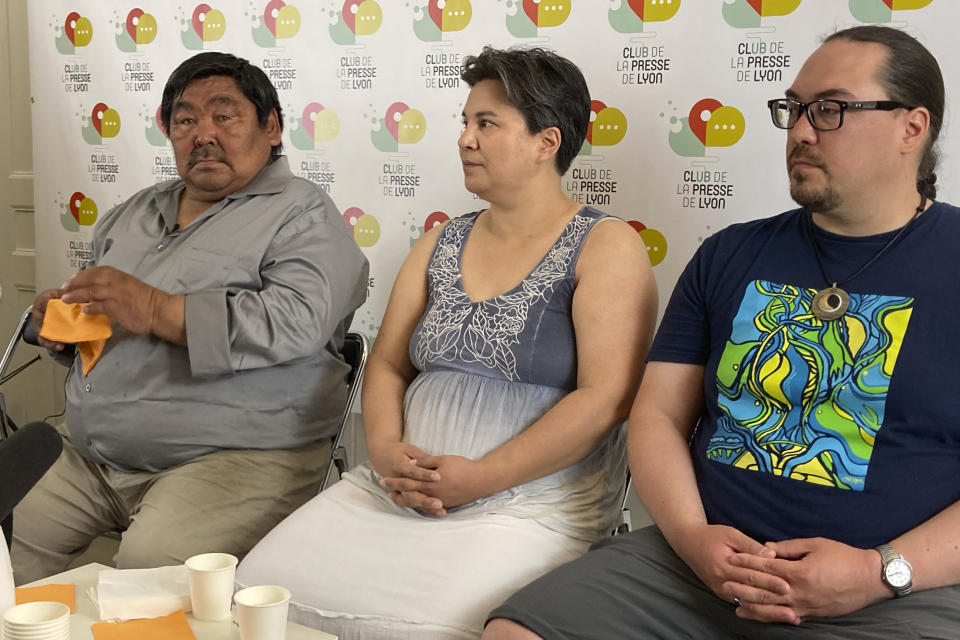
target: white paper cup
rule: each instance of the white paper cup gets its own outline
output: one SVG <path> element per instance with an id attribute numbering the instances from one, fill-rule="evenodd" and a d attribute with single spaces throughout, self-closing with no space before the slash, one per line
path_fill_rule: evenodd
<path id="1" fill-rule="evenodd" d="M 65 640 L 69 638 L 70 609 L 67 605 L 56 602 L 32 602 L 15 606 L 7 610 L 3 615 L 2 624 L 3 637 L 7 640 Z"/>
<path id="2" fill-rule="evenodd" d="M 230 617 L 231 601 L 233 593 L 235 573 L 238 560 L 235 556 L 224 553 L 207 553 L 194 556 L 186 560 L 185 564 L 188 570 L 188 574 L 193 618 L 204 621 L 218 621 Z"/>
<path id="3" fill-rule="evenodd" d="M 237 608 L 237 615 L 240 628 L 241 640 L 281 640 L 285 638 L 288 608 L 291 592 L 282 586 L 265 585 L 250 587 L 237 592 L 234 597 Z"/>

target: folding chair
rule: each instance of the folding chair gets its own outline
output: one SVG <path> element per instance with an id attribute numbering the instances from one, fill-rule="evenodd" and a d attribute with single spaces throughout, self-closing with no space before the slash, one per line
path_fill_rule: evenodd
<path id="1" fill-rule="evenodd" d="M 631 513 L 627 503 L 632 487 L 632 479 L 629 469 L 626 474 L 625 488 L 621 508 L 620 516 L 618 521 L 611 532 L 611 536 L 621 535 L 630 532 L 632 527 Z"/>
<path id="2" fill-rule="evenodd" d="M 28 307 L 21 316 L 16 328 L 7 345 L 0 360 L 0 385 L 4 384 L 30 366 L 41 359 L 40 355 L 36 355 L 30 360 L 8 373 L 7 371 L 10 366 L 18 344 L 21 339 L 29 344 L 37 345 L 37 339 L 31 318 L 32 307 Z M 17 427 L 7 414 L 4 396 L 0 392 L 0 440 L 5 439 L 12 431 L 16 431 Z"/>
<path id="3" fill-rule="evenodd" d="M 346 449 L 342 444 L 343 435 L 348 423 L 364 372 L 368 351 L 368 341 L 364 335 L 354 332 L 348 332 L 345 336 L 343 351 L 345 361 L 352 367 L 346 378 L 348 389 L 347 401 L 342 418 L 336 434 L 332 439 L 331 458 L 320 491 L 328 487 L 331 474 L 335 468 L 338 480 L 349 467 L 348 457 Z"/>

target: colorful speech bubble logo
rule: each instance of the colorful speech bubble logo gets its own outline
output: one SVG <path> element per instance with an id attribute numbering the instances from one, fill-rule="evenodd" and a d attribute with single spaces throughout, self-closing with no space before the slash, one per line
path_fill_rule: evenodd
<path id="1" fill-rule="evenodd" d="M 617 7 L 608 9 L 608 21 L 615 30 L 621 33 L 638 33 L 643 31 L 644 22 L 654 22 L 670 20 L 679 10 L 681 0 L 630 0 L 626 2 L 622 0 Z"/>
<path id="2" fill-rule="evenodd" d="M 428 12 L 431 19 L 442 32 L 462 31 L 469 23 L 472 16 L 472 7 L 469 0 L 430 0 L 428 7 Z"/>
<path id="3" fill-rule="evenodd" d="M 382 151 L 389 152 L 398 150 L 398 144 L 413 144 L 419 142 L 424 136 L 426 132 L 426 120 L 424 114 L 416 109 L 412 109 L 402 102 L 395 102 L 388 107 L 384 118 L 379 120 L 380 127 L 373 131 L 371 135 L 374 146 Z"/>
<path id="4" fill-rule="evenodd" d="M 72 216 L 77 223 L 82 226 L 90 226 L 94 224 L 97 218 L 97 206 L 93 199 L 86 197 L 83 193 L 78 191 L 73 193 L 70 198 L 69 207 Z"/>
<path id="5" fill-rule="evenodd" d="M 508 0 L 506 22 L 508 30 L 514 37 L 537 37 L 539 28 L 555 27 L 565 22 L 570 13 L 572 0 Z"/>
<path id="6" fill-rule="evenodd" d="M 590 154 L 595 146 L 610 146 L 615 145 L 621 141 L 627 132 L 627 122 L 626 117 L 622 111 L 614 107 L 608 107 L 602 102 L 598 100 L 591 100 L 591 114 L 584 143 L 578 154 L 585 155 Z"/>
<path id="7" fill-rule="evenodd" d="M 330 109 L 326 109 L 320 103 L 310 103 L 304 110 L 302 117 L 302 123 L 306 130 L 316 142 L 326 142 L 334 139 L 339 132 L 340 128 L 340 121 L 337 113 Z"/>
<path id="8" fill-rule="evenodd" d="M 375 33 L 380 27 L 382 23 L 382 10 L 379 4 L 374 0 L 346 0 L 342 10 L 344 21 L 350 30 L 356 35 L 369 35 Z"/>
<path id="9" fill-rule="evenodd" d="M 429 0 L 426 11 L 421 13 L 414 23 L 414 31 L 421 40 L 428 41 L 439 41 L 445 33 L 463 30 L 470 22 L 472 15 L 472 8 L 470 0 Z"/>
<path id="10" fill-rule="evenodd" d="M 93 29 L 91 21 L 87 18 L 74 11 L 66 17 L 64 25 L 64 32 L 70 43 L 76 47 L 81 47 L 89 45 L 92 39 Z"/>
<path id="11" fill-rule="evenodd" d="M 115 35 L 115 42 L 119 50 L 130 53 L 136 52 L 139 45 L 145 45 L 154 41 L 157 35 L 157 23 L 155 17 L 139 8 L 134 8 L 127 15 L 124 21 L 116 23 L 118 29 Z"/>
<path id="12" fill-rule="evenodd" d="M 101 145 L 105 138 L 112 138 L 117 136 L 121 127 L 120 115 L 116 110 L 101 102 L 96 104 L 91 111 L 89 118 L 82 118 L 84 125 L 81 131 L 84 140 L 90 145 Z"/>
<path id="13" fill-rule="evenodd" d="M 128 13 L 125 26 L 127 33 L 135 44 L 149 44 L 154 40 L 157 34 L 157 23 L 154 16 L 138 8 L 135 8 Z"/>
<path id="14" fill-rule="evenodd" d="M 646 247 L 651 266 L 655 266 L 661 263 L 665 258 L 667 254 L 667 244 L 665 236 L 659 231 L 654 229 L 648 228 L 643 224 L 638 221 L 631 220 L 626 223 L 635 229 Z"/>
<path id="15" fill-rule="evenodd" d="M 117 111 L 103 103 L 98 103 L 93 109 L 91 115 L 91 122 L 101 136 L 105 138 L 115 137 L 120 132 L 120 117 Z"/>
<path id="16" fill-rule="evenodd" d="M 588 142 L 594 146 L 611 146 L 620 142 L 626 134 L 627 128 L 627 121 L 625 115 L 620 109 L 613 107 L 608 107 L 602 102 L 594 99 L 591 103 L 591 121 L 588 126 L 586 137 Z"/>
<path id="17" fill-rule="evenodd" d="M 298 33 L 301 23 L 301 17 L 298 9 L 294 6 L 283 2 L 283 0 L 271 0 L 266 6 L 264 12 L 264 23 L 272 34 L 278 39 L 288 38 L 292 37 Z"/>
<path id="18" fill-rule="evenodd" d="M 290 134 L 291 141 L 296 148 L 304 150 L 314 150 L 319 148 L 319 143 L 328 142 L 336 137 L 340 130 L 340 119 L 336 112 L 316 102 L 310 102 L 303 110 L 299 122 L 299 126 L 291 129 Z"/>
<path id="19" fill-rule="evenodd" d="M 205 43 L 219 40 L 226 32 L 226 20 L 223 12 L 212 7 L 208 4 L 204 3 L 196 6 L 189 18 L 182 18 L 181 22 L 184 26 L 181 32 L 181 41 L 186 48 L 195 50 L 204 48 Z"/>
<path id="20" fill-rule="evenodd" d="M 226 29 L 226 20 L 224 15 L 220 10 L 212 8 L 209 4 L 200 4 L 195 8 L 191 19 L 191 23 L 194 31 L 200 38 L 204 42 L 211 42 L 216 41 L 223 37 Z"/>
<path id="21" fill-rule="evenodd" d="M 253 18 L 254 24 L 252 31 L 252 36 L 255 44 L 265 48 L 272 48 L 277 46 L 277 40 L 291 38 L 297 34 L 301 26 L 301 16 L 299 11 L 296 7 L 281 0 L 270 0 L 265 6 L 261 19 Z"/>
<path id="22" fill-rule="evenodd" d="M 706 98 L 696 103 L 691 110 L 689 120 L 691 129 L 700 141 L 707 147 L 722 147 L 731 146 L 740 140 L 744 132 L 745 121 L 741 112 L 734 107 L 726 106 L 714 99 Z"/>
<path id="23" fill-rule="evenodd" d="M 862 22 L 871 23 L 881 23 L 893 21 L 893 11 L 919 10 L 931 4 L 933 0 L 849 0 L 849 8 L 852 16 Z"/>
<path id="24" fill-rule="evenodd" d="M 364 36 L 373 34 L 379 29 L 382 23 L 382 10 L 376 0 L 345 0 L 341 12 L 337 14 L 333 12 L 330 13 L 332 19 L 329 32 L 334 42 L 338 44 L 354 44 L 357 36 Z"/>
<path id="25" fill-rule="evenodd" d="M 552 27 L 560 25 L 566 20 L 570 13 L 571 0 L 523 0 L 523 11 L 537 27 Z"/>
<path id="26" fill-rule="evenodd" d="M 761 18 L 783 16 L 793 12 L 800 4 L 802 0 L 734 0 L 730 3 L 724 3 L 722 7 L 722 13 L 725 20 L 730 26 L 737 28 L 753 28 L 761 26 Z"/>
<path id="27" fill-rule="evenodd" d="M 733 106 L 725 106 L 718 100 L 711 98 L 704 98 L 693 105 L 687 118 L 678 119 L 681 125 L 680 131 L 671 131 L 669 135 L 669 143 L 674 152 L 682 156 L 704 156 L 708 147 L 725 147 L 735 145 L 742 137 L 745 130 L 745 121 L 741 112 Z M 671 118 L 671 122 L 677 122 L 677 118 Z"/>
<path id="28" fill-rule="evenodd" d="M 378 221 L 374 216 L 364 213 L 359 207 L 351 207 L 343 212 L 344 220 L 353 232 L 356 244 L 361 247 L 370 247 L 376 244 L 380 237 L 381 233 L 380 225 Z"/>
<path id="29" fill-rule="evenodd" d="M 254 26 L 252 30 L 252 34 L 255 44 L 265 48 L 275 48 L 279 39 L 291 38 L 298 33 L 301 25 L 301 16 L 299 11 L 296 7 L 281 0 L 271 0 L 265 6 L 261 20 L 254 18 Z"/>

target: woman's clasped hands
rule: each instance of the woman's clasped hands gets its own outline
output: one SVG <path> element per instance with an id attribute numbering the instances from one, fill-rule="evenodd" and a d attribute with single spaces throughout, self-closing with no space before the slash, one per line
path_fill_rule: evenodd
<path id="1" fill-rule="evenodd" d="M 376 454 L 371 450 L 371 459 L 382 476 L 380 484 L 387 489 L 392 500 L 398 505 L 415 509 L 428 515 L 440 517 L 445 516 L 448 508 L 466 504 L 491 493 L 486 487 L 487 468 L 485 463 L 460 456 L 450 455 L 432 456 L 410 443 L 396 442 L 377 448 Z"/>

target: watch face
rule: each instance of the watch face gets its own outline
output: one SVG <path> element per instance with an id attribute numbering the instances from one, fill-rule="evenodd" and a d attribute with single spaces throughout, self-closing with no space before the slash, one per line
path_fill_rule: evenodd
<path id="1" fill-rule="evenodd" d="M 912 577 L 912 570 L 909 564 L 905 560 L 897 558 L 893 560 L 886 565 L 884 573 L 887 581 L 892 587 L 897 588 L 905 587 L 911 583 Z"/>

